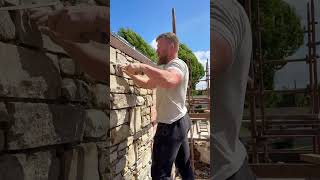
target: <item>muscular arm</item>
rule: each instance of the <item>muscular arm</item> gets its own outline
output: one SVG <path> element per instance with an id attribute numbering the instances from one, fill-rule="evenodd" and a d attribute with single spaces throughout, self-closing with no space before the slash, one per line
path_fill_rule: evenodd
<path id="1" fill-rule="evenodd" d="M 218 77 L 227 69 L 230 64 L 232 64 L 233 59 L 232 55 L 233 57 L 232 49 L 230 45 L 226 39 L 222 37 L 219 33 L 215 33 L 214 31 L 211 31 L 211 37 L 212 37 L 211 41 L 211 45 L 213 48 L 211 52 L 213 70 L 213 75 L 214 77 Z"/>
<path id="2" fill-rule="evenodd" d="M 181 82 L 182 78 L 181 74 L 180 74 L 175 70 L 174 69 L 162 70 L 145 64 L 141 64 L 141 69 L 149 78 L 148 83 L 154 86 L 156 86 L 164 88 L 173 88 L 175 87 Z"/>
<path id="3" fill-rule="evenodd" d="M 153 84 L 155 83 L 149 80 L 151 79 L 146 76 L 136 75 L 129 75 L 136 85 L 137 85 L 142 88 L 148 89 L 152 89 L 156 88 L 156 84 Z"/>

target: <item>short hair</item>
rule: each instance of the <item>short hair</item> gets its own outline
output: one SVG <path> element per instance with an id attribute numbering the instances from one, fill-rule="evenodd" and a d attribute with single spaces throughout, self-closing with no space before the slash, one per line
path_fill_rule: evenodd
<path id="1" fill-rule="evenodd" d="M 169 32 L 161 34 L 156 38 L 156 41 L 158 41 L 158 40 L 163 38 L 166 39 L 171 42 L 174 43 L 175 49 L 176 47 L 178 51 L 179 47 L 179 42 L 178 38 L 175 33 Z"/>

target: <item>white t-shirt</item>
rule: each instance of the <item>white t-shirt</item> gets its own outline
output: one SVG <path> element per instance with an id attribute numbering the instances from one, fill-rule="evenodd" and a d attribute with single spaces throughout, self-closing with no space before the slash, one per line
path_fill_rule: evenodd
<path id="1" fill-rule="evenodd" d="M 216 1 L 211 1 L 211 27 L 214 35 L 218 33 L 229 43 L 232 49 L 232 64 L 218 77 L 213 77 L 213 124 L 211 135 L 211 141 L 212 173 L 213 177 L 210 179 L 217 180 L 224 180 L 228 178 L 238 171 L 242 165 L 247 154 L 244 145 L 240 142 L 239 137 L 244 105 L 245 95 L 252 49 L 252 34 L 249 20 L 242 6 L 235 0 L 220 0 Z M 223 59 L 217 59 L 217 61 L 223 61 Z"/>
<path id="2" fill-rule="evenodd" d="M 184 116 L 187 112 L 187 109 L 185 105 L 186 101 L 186 97 L 189 77 L 189 73 L 188 68 L 186 64 L 183 60 L 177 58 L 170 61 L 170 62 L 160 68 L 168 70 L 169 69 L 174 69 L 179 73 L 182 75 L 182 80 L 178 86 L 174 88 L 163 88 L 157 87 L 156 90 L 156 96 L 157 122 L 166 123 L 166 124 L 170 124 L 178 120 Z"/>

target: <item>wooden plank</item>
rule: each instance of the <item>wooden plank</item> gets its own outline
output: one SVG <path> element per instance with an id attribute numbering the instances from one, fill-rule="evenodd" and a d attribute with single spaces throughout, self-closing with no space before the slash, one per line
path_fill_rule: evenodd
<path id="1" fill-rule="evenodd" d="M 316 164 L 320 164 L 320 154 L 301 154 L 300 157 L 301 160 L 307 162 Z"/>
<path id="2" fill-rule="evenodd" d="M 209 121 L 210 113 L 189 113 L 190 118 L 201 118 L 208 119 Z"/>

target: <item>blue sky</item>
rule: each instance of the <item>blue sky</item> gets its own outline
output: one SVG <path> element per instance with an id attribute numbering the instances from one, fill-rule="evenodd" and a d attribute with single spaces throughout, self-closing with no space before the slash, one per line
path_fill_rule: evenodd
<path id="1" fill-rule="evenodd" d="M 129 28 L 133 30 L 143 37 L 150 45 L 155 45 L 155 38 L 162 33 L 172 31 L 172 24 L 171 13 L 173 7 L 176 11 L 176 22 L 177 34 L 181 42 L 186 44 L 195 54 L 200 62 L 204 65 L 207 58 L 209 59 L 210 41 L 210 15 L 209 0 L 203 0 L 199 1 L 193 0 L 150 0 L 110 0 L 110 5 L 111 9 L 110 13 L 111 23 L 111 32 L 117 32 L 122 27 Z M 204 88 L 204 84 L 200 84 L 196 86 L 200 89 Z"/>

